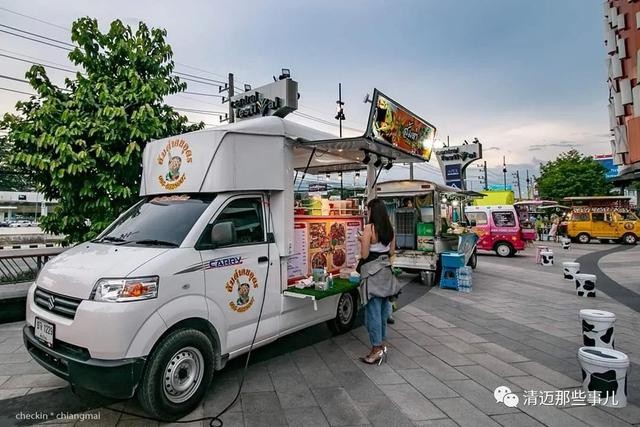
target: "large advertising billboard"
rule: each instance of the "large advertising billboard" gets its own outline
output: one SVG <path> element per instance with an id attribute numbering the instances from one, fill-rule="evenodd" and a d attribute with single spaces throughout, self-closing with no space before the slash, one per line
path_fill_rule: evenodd
<path id="1" fill-rule="evenodd" d="M 407 152 L 424 157 L 426 161 L 430 159 L 436 132 L 436 128 L 432 125 L 411 112 L 379 91 L 375 89 L 368 123 L 366 136 L 371 137 L 375 140 L 383 141 Z"/>

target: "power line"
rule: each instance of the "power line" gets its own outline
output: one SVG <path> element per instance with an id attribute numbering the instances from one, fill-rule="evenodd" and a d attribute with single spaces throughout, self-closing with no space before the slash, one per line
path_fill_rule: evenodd
<path id="1" fill-rule="evenodd" d="M 72 48 L 75 48 L 76 46 L 72 44 L 62 41 L 31 32 L 3 24 L 0 24 L 0 27 L 2 27 L 10 29 L 14 31 L 17 31 L 21 33 L 26 34 L 37 37 L 64 45 L 66 45 Z"/>
<path id="2" fill-rule="evenodd" d="M 58 28 L 69 32 L 71 31 L 70 29 L 50 22 L 31 16 L 18 12 L 2 7 L 0 7 L 0 9 L 13 14 L 29 19 Z"/>
<path id="3" fill-rule="evenodd" d="M 35 94 L 18 90 L 2 87 L 0 87 L 0 90 L 2 90 L 17 93 L 26 95 L 35 96 Z"/>
<path id="4" fill-rule="evenodd" d="M 50 65 L 42 64 L 44 63 L 35 62 L 4 54 L 0 53 L 0 57 L 4 57 L 10 59 L 23 62 L 32 64 L 33 65 L 39 65 L 48 67 L 52 69 L 58 70 L 70 73 L 76 73 L 77 71 L 60 67 Z"/>
<path id="5" fill-rule="evenodd" d="M 181 93 L 194 95 L 201 96 L 215 97 L 219 98 L 223 98 L 223 96 L 221 95 L 215 94 L 211 94 L 199 92 L 184 91 L 186 92 L 181 92 Z"/>
<path id="6" fill-rule="evenodd" d="M 0 78 L 4 78 L 5 79 L 14 81 L 18 82 L 25 83 L 29 84 L 30 82 L 26 80 L 13 77 L 9 76 L 3 75 L 0 74 Z"/>
<path id="7" fill-rule="evenodd" d="M 174 74 L 182 76 L 190 77 L 195 78 L 206 81 L 212 82 L 214 83 L 225 84 L 226 82 L 218 80 L 211 79 L 204 77 L 193 75 L 191 74 L 174 71 Z"/>
<path id="8" fill-rule="evenodd" d="M 72 49 L 67 48 L 63 46 L 56 45 L 45 41 L 36 39 L 19 34 L 16 34 L 9 31 L 0 29 L 0 32 L 12 35 L 18 37 L 36 42 L 54 47 L 64 50 L 68 51 L 72 51 Z"/>

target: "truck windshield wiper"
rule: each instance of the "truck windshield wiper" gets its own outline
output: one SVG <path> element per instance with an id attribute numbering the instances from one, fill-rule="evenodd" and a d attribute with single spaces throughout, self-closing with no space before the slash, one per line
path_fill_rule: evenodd
<path id="1" fill-rule="evenodd" d="M 99 239 L 95 239 L 91 241 L 94 243 L 109 242 L 119 243 L 123 243 L 127 241 L 126 240 L 122 238 L 113 236 L 106 236 L 104 237 Z"/>
<path id="2" fill-rule="evenodd" d="M 152 239 L 142 239 L 144 240 L 130 241 L 126 243 L 131 243 L 143 245 L 152 245 L 165 246 L 178 247 L 179 245 L 174 242 Z"/>

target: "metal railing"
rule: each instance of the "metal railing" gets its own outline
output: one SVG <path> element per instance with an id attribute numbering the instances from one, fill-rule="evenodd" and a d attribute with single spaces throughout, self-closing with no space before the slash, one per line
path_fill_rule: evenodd
<path id="1" fill-rule="evenodd" d="M 63 252 L 69 248 L 63 247 L 55 247 L 51 248 L 7 250 L 0 251 L 0 285 L 4 284 L 24 282 L 34 280 L 42 267 L 49 259 Z"/>

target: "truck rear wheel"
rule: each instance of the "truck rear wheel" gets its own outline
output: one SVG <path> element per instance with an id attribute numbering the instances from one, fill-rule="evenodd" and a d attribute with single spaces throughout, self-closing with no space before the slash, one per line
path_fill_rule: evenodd
<path id="1" fill-rule="evenodd" d="M 214 352 L 209 338 L 202 332 L 192 329 L 182 329 L 174 332 L 162 339 L 148 361 L 147 366 L 138 391 L 138 399 L 143 409 L 150 415 L 155 418 L 167 421 L 176 420 L 186 415 L 194 410 L 200 402 L 209 386 L 213 376 L 213 370 Z"/>
<path id="2" fill-rule="evenodd" d="M 514 255 L 516 251 L 515 250 L 512 245 L 506 242 L 500 242 L 495 245 L 494 249 L 497 255 L 501 257 L 509 257 Z"/>
<path id="3" fill-rule="evenodd" d="M 627 233 L 623 236 L 622 241 L 625 244 L 631 245 L 635 245 L 637 241 L 637 237 L 635 234 L 631 233 Z"/>
<path id="4" fill-rule="evenodd" d="M 327 321 L 327 327 L 335 334 L 342 334 L 347 332 L 352 329 L 353 325 L 355 322 L 357 311 L 357 302 L 358 300 L 357 293 L 343 293 L 340 297 L 338 304 L 336 316 L 334 319 Z"/>

